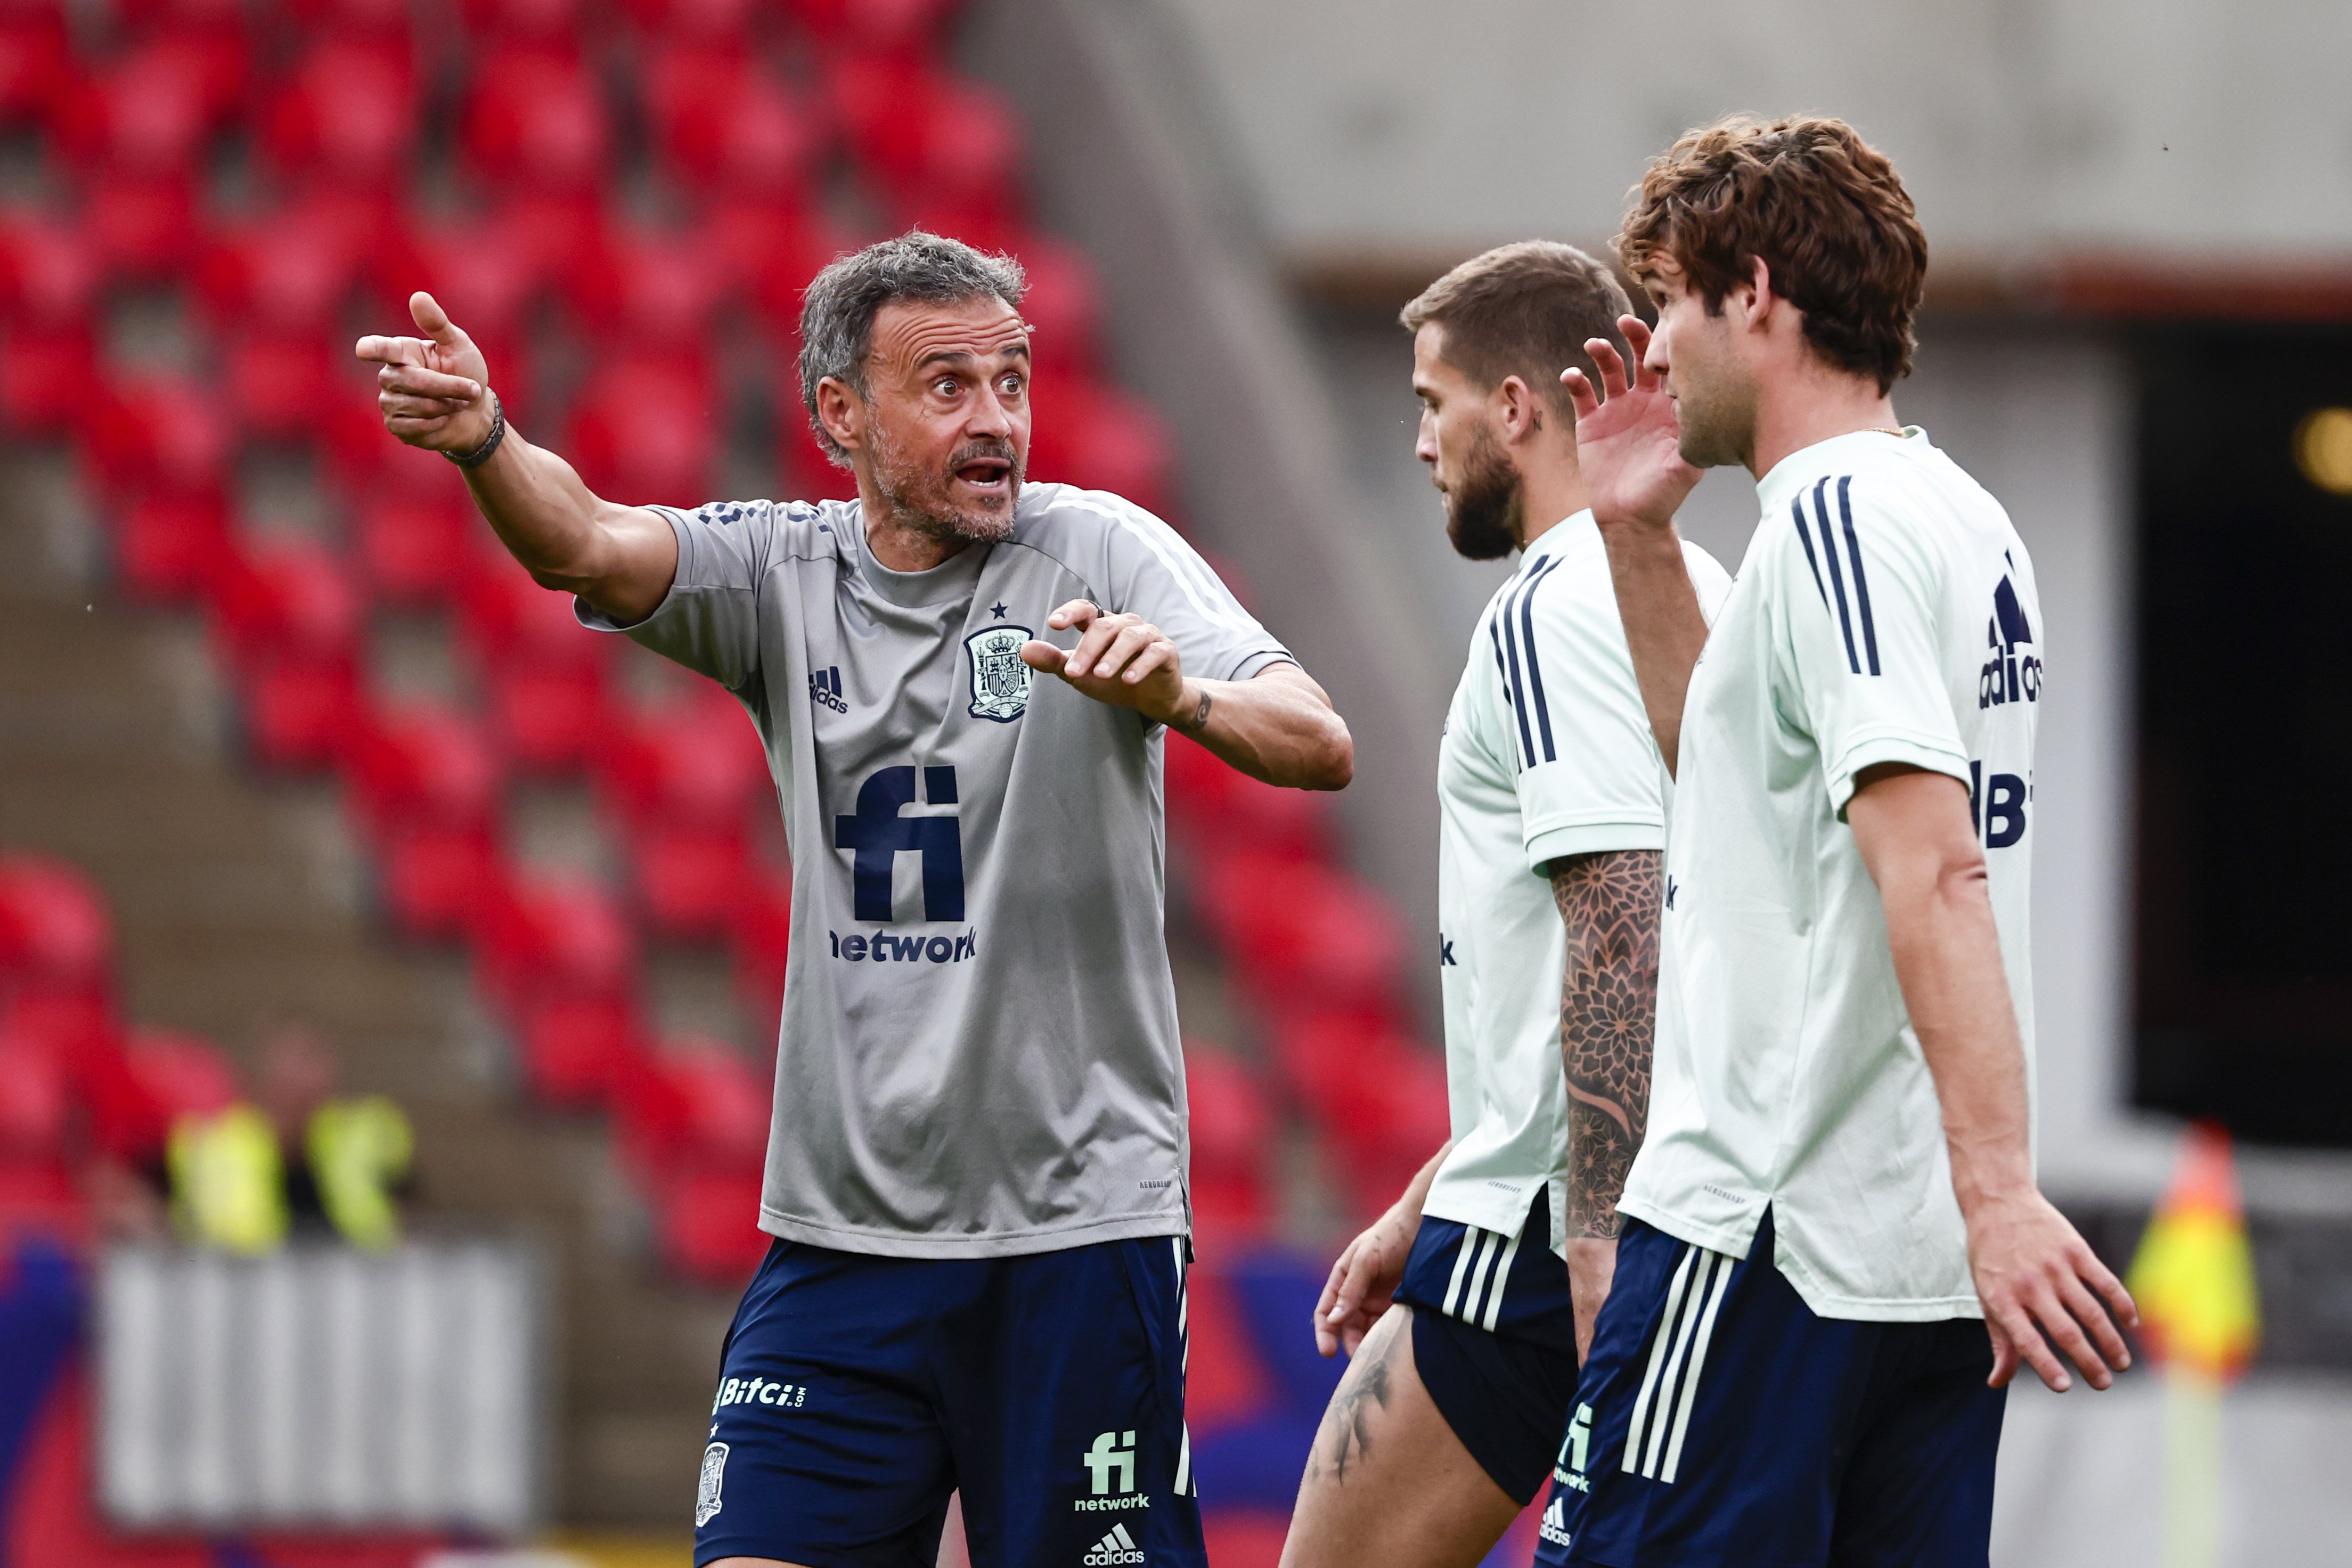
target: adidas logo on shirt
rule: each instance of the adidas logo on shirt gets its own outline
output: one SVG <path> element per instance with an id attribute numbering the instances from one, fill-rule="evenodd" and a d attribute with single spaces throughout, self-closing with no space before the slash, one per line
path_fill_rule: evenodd
<path id="1" fill-rule="evenodd" d="M 1556 1495 L 1549 1504 L 1540 1522 L 1539 1534 L 1544 1542 L 1565 1548 L 1570 1544 L 1570 1536 L 1566 1527 L 1565 1500 Z"/>
<path id="2" fill-rule="evenodd" d="M 810 695 L 814 703 L 845 714 L 849 710 L 843 693 L 842 679 L 837 665 L 812 671 L 809 679 Z"/>
<path id="3" fill-rule="evenodd" d="M 1085 1568 L 1131 1568 L 1145 1563 L 1145 1555 L 1121 1523 L 1116 1525 L 1089 1550 L 1083 1560 Z"/>

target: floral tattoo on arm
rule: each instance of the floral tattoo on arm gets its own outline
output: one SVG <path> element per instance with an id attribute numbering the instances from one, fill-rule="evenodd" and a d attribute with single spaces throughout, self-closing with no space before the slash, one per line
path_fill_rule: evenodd
<path id="1" fill-rule="evenodd" d="M 1570 1237 L 1615 1238 L 1622 1224 L 1616 1208 L 1630 1165 L 1643 1139 L 1651 1089 L 1659 955 L 1662 853 L 1631 849 L 1563 858 L 1547 865 L 1557 907 L 1567 928 L 1567 960 L 1561 1007 L 1561 1045 L 1569 1097 L 1570 1144 L 1565 1222 Z"/>

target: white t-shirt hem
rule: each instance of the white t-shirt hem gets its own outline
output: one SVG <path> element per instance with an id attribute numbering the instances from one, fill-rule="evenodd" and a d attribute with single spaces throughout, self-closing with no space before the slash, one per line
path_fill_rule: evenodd
<path id="1" fill-rule="evenodd" d="M 1620 851 L 1664 850 L 1666 832 L 1663 822 L 1617 822 L 1586 823 L 1570 822 L 1535 828 L 1526 838 L 1528 868 L 1541 875 L 1548 861 L 1567 857 Z"/>
<path id="2" fill-rule="evenodd" d="M 1826 770 L 1832 812 L 1842 818 L 1855 791 L 1857 775 L 1871 767 L 1887 763 L 1903 763 L 1953 777 L 1967 785 L 1969 776 L 1968 758 L 1944 740 L 1917 732 L 1874 727 L 1858 731 L 1844 752 Z"/>

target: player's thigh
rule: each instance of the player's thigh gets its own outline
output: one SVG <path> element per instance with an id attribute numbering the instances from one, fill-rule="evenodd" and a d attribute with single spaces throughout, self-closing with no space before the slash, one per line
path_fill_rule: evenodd
<path id="1" fill-rule="evenodd" d="M 993 1261 L 987 1300 L 956 1326 L 955 1351 L 942 1364 L 943 1406 L 961 1493 L 966 1542 L 975 1568 L 1207 1568 L 1183 1410 L 1186 1246 L 1181 1237 L 1160 1237 L 1105 1242 Z"/>
<path id="2" fill-rule="evenodd" d="M 1392 1306 L 1363 1341 L 1329 1403 L 1309 1454 L 1281 1561 L 1284 1568 L 1352 1568 L 1370 1561 L 1407 1568 L 1468 1568 L 1481 1561 L 1514 1520 L 1519 1508 L 1465 1447 L 1425 1387 L 1415 1365 L 1412 1310 Z"/>
<path id="3" fill-rule="evenodd" d="M 824 1568 L 933 1568 L 953 1480 L 946 1437 L 928 1392 L 922 1349 L 927 1315 L 955 1310 L 971 1275 L 960 1263 L 862 1257 L 783 1243 L 773 1248 L 747 1292 L 728 1338 L 695 1497 L 696 1561 L 803 1563 Z"/>

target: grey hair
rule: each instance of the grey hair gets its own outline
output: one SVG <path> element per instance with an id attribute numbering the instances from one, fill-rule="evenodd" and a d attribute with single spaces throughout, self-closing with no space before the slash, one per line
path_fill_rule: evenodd
<path id="1" fill-rule="evenodd" d="M 816 416 L 819 383 L 830 377 L 844 382 L 864 398 L 869 395 L 865 368 L 879 309 L 896 300 L 944 305 L 992 296 L 1017 310 L 1026 287 L 1025 270 L 1011 255 L 988 255 L 966 244 L 919 229 L 840 257 L 820 271 L 803 293 L 799 371 L 804 405 L 819 444 L 836 466 L 847 467 L 847 456 Z"/>

